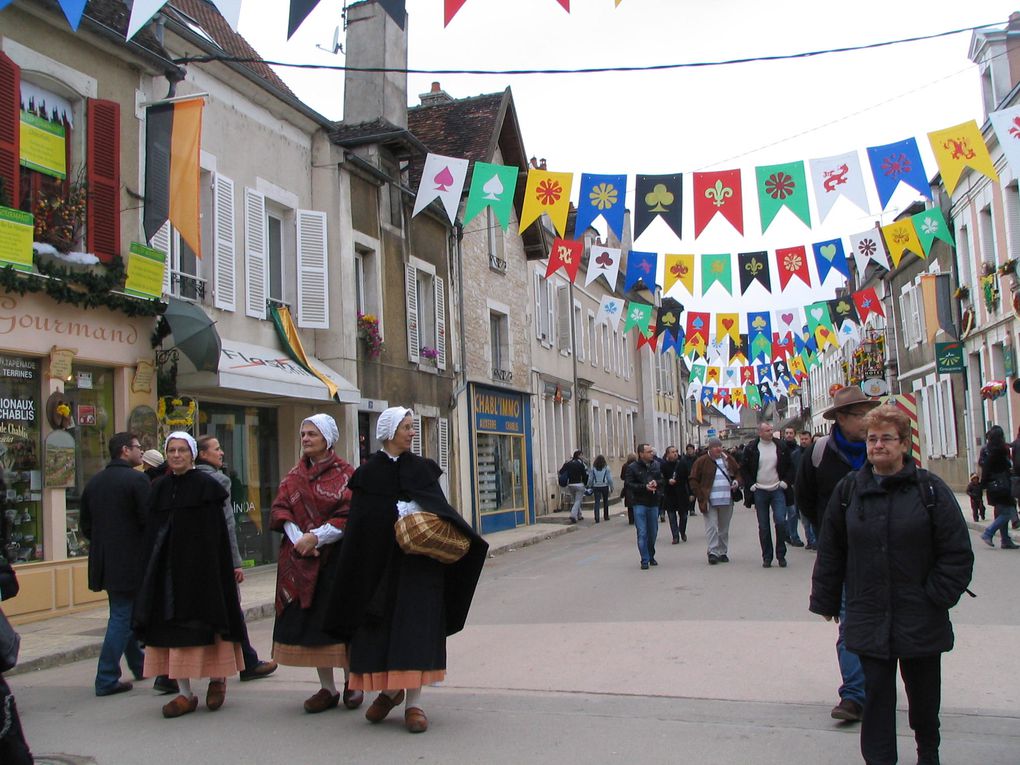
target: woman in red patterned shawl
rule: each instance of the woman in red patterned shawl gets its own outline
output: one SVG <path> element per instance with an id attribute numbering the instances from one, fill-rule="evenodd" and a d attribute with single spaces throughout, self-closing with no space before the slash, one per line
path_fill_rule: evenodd
<path id="1" fill-rule="evenodd" d="M 283 479 L 272 507 L 271 529 L 283 533 L 278 561 L 273 656 L 279 664 L 317 668 L 321 689 L 303 703 L 306 713 L 317 713 L 336 707 L 341 699 L 334 677 L 334 667 L 344 668 L 345 680 L 342 698 L 345 708 L 355 709 L 363 702 L 363 691 L 349 691 L 346 683 L 347 663 L 346 645 L 321 630 L 329 593 L 328 586 L 334 579 L 351 498 L 348 482 L 354 472 L 352 467 L 333 452 L 339 434 L 334 418 L 325 414 L 316 414 L 303 421 L 300 428 L 301 458 Z"/>

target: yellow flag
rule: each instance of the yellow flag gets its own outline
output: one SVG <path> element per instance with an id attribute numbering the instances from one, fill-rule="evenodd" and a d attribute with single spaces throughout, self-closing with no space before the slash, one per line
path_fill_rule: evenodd
<path id="1" fill-rule="evenodd" d="M 558 173 L 531 168 L 529 172 L 520 224 L 521 233 L 544 212 L 548 212 L 556 232 L 562 237 L 564 235 L 569 208 L 572 179 L 572 173 Z"/>
<path id="2" fill-rule="evenodd" d="M 668 294 L 672 288 L 678 282 L 684 285 L 690 295 L 694 296 L 694 254 L 666 254 L 665 258 L 663 294 Z"/>
<path id="3" fill-rule="evenodd" d="M 710 384 L 714 382 L 717 386 L 720 382 L 720 376 L 721 372 L 720 367 L 716 366 L 707 366 L 706 384 Z"/>
<path id="4" fill-rule="evenodd" d="M 735 313 L 718 313 L 716 316 L 716 332 L 715 336 L 717 340 L 726 337 L 739 342 L 740 338 L 739 327 L 740 329 L 739 314 Z"/>
<path id="5" fill-rule="evenodd" d="M 918 237 L 911 218 L 902 220 L 880 227 L 894 268 L 898 266 L 904 254 L 908 250 L 923 259 L 925 253 Z"/>
<path id="6" fill-rule="evenodd" d="M 830 344 L 838 350 L 839 346 L 835 332 L 825 325 L 819 324 L 815 330 L 815 337 L 819 354 Z"/>
<path id="7" fill-rule="evenodd" d="M 798 372 L 802 373 L 806 375 L 807 371 L 803 359 L 798 355 L 792 355 L 788 361 L 788 365 L 790 372 L 795 374 Z"/>
<path id="8" fill-rule="evenodd" d="M 998 179 L 993 162 L 976 121 L 971 120 L 960 125 L 929 133 L 928 136 L 948 194 L 953 193 L 965 168 L 969 167 L 985 175 L 993 181 Z"/>

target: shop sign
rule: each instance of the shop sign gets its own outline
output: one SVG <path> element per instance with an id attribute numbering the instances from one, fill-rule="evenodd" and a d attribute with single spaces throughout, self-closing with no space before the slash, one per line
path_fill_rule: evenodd
<path id="1" fill-rule="evenodd" d="M 524 435 L 524 407 L 520 396 L 510 395 L 489 390 L 475 389 L 473 396 L 473 406 L 474 426 L 476 431 L 520 435 Z"/>
<path id="2" fill-rule="evenodd" d="M 34 217 L 29 213 L 5 207 L 0 207 L 0 266 L 11 266 L 16 270 L 29 272 L 33 270 L 33 253 Z"/>
<path id="3" fill-rule="evenodd" d="M 65 130 L 63 125 L 40 118 L 28 112 L 20 111 L 20 163 L 27 168 L 62 180 L 66 178 L 66 163 Z"/>
<path id="4" fill-rule="evenodd" d="M 935 347 L 936 369 L 937 373 L 964 373 L 964 359 L 962 343 L 958 342 L 950 342 L 948 343 L 935 343 Z"/>
<path id="5" fill-rule="evenodd" d="M 71 377 L 73 361 L 77 350 L 52 347 L 50 355 L 49 378 L 69 381 Z"/>
<path id="6" fill-rule="evenodd" d="M 93 377 L 91 372 L 78 372 L 76 378 L 76 385 L 79 390 L 91 390 L 93 387 Z"/>
<path id="7" fill-rule="evenodd" d="M 152 389 L 152 383 L 155 371 L 155 367 L 151 362 L 144 360 L 139 360 L 136 365 L 136 370 L 132 380 L 131 387 L 132 392 L 139 393 L 150 393 Z"/>
<path id="8" fill-rule="evenodd" d="M 162 297 L 163 290 L 164 272 L 166 265 L 166 253 L 146 246 L 137 242 L 131 242 L 126 269 L 125 293 L 136 297 L 152 299 L 158 299 Z"/>
<path id="9" fill-rule="evenodd" d="M 79 425 L 86 426 L 93 426 L 97 424 L 96 407 L 92 405 L 88 405 L 80 404 L 77 409 L 78 421 Z"/>

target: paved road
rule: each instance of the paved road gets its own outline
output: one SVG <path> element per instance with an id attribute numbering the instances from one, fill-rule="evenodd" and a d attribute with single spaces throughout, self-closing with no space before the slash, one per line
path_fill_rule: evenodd
<path id="1" fill-rule="evenodd" d="M 312 717 L 301 712 L 301 701 L 316 689 L 312 671 L 284 668 L 267 680 L 229 686 L 227 705 L 214 715 L 204 710 L 179 720 L 163 721 L 158 710 L 165 699 L 143 689 L 101 700 L 90 695 L 94 659 L 12 678 L 34 751 L 86 756 L 103 765 L 205 761 L 218 763 L 343 762 L 524 763 L 726 763 L 840 765 L 859 761 L 857 729 L 829 719 L 838 681 L 833 645 L 835 628 L 806 611 L 812 553 L 791 549 L 789 568 L 761 570 L 753 515 L 745 510 L 735 517 L 730 565 L 706 566 L 699 517 L 685 545 L 659 545 L 660 567 L 641 572 L 631 529 L 621 518 L 489 560 L 467 629 L 449 641 L 449 682 L 422 695 L 432 723 L 428 734 L 411 737 L 395 719 L 371 727 L 359 712 L 334 711 Z M 1009 669 L 1013 648 L 1020 645 L 1020 614 L 1012 605 L 1020 551 L 988 550 L 973 535 L 977 556 L 973 598 L 954 609 L 958 648 L 944 660 L 943 711 L 943 764 L 1015 765 L 1020 760 L 1019 691 Z M 899 718 L 901 763 L 915 761 L 905 711 Z M 256 647 L 269 646 L 271 621 L 250 624 Z"/>

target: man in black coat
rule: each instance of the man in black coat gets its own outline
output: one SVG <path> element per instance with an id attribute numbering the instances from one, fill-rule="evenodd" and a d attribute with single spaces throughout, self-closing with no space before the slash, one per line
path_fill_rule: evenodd
<path id="1" fill-rule="evenodd" d="M 142 578 L 141 548 L 150 486 L 149 478 L 135 468 L 142 464 L 142 449 L 137 436 L 126 432 L 114 434 L 109 443 L 111 462 L 88 482 L 82 494 L 80 514 L 81 530 L 90 543 L 87 583 L 92 591 L 108 591 L 109 617 L 106 634 L 99 658 L 95 686 L 96 696 L 106 696 L 132 690 L 131 682 L 121 682 L 121 656 L 125 656 L 135 679 L 141 679 L 143 672 L 143 652 L 131 628 L 133 602 Z"/>
<path id="2" fill-rule="evenodd" d="M 769 523 L 770 509 L 775 528 L 775 556 L 780 567 L 786 568 L 786 545 L 789 535 L 787 516 L 787 492 L 795 481 L 795 470 L 785 443 L 775 437 L 772 422 L 759 423 L 759 438 L 752 441 L 746 446 L 740 464 L 744 487 L 748 487 L 745 498 L 745 505 L 749 507 L 753 504 L 756 510 L 763 563 L 764 568 L 771 567 L 773 556 L 773 541 Z"/>
<path id="3" fill-rule="evenodd" d="M 637 537 L 637 544 L 641 560 L 641 570 L 647 570 L 650 566 L 658 566 L 655 556 L 655 545 L 657 534 L 657 518 L 663 486 L 663 477 L 652 446 L 646 443 L 638 444 L 638 459 L 630 464 L 625 471 L 624 478 L 627 490 L 631 493 Z"/>

